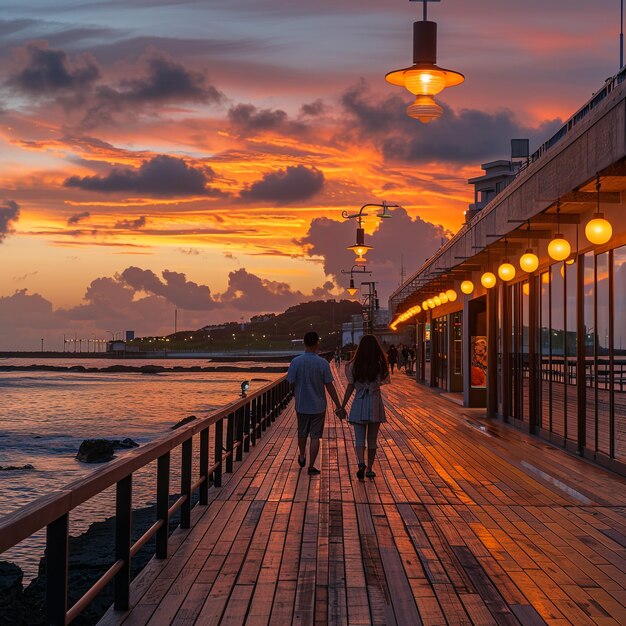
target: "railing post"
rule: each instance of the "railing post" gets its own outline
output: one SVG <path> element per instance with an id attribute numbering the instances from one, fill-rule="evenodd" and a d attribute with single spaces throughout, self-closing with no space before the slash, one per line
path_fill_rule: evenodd
<path id="1" fill-rule="evenodd" d="M 226 448 L 226 452 L 230 453 L 226 460 L 226 464 L 225 471 L 228 473 L 233 471 L 233 459 L 234 429 L 235 413 L 230 413 L 227 417 Z"/>
<path id="2" fill-rule="evenodd" d="M 251 429 L 251 400 L 242 408 L 243 414 L 243 434 L 244 438 L 243 445 L 243 451 L 247 453 L 250 449 Z"/>
<path id="3" fill-rule="evenodd" d="M 46 529 L 46 617 L 48 626 L 65 626 L 67 607 L 68 565 L 68 548 L 69 514 L 66 513 L 48 525 Z"/>
<path id="4" fill-rule="evenodd" d="M 276 385 L 270 389 L 271 399 L 271 408 L 272 422 L 275 422 L 277 417 L 277 390 Z"/>
<path id="5" fill-rule="evenodd" d="M 223 446 L 223 418 L 215 422 L 215 432 L 214 455 L 214 462 L 217 467 L 216 468 L 213 475 L 214 479 L 213 480 L 214 487 L 222 487 L 222 474 L 223 470 L 222 466 Z"/>
<path id="6" fill-rule="evenodd" d="M 208 505 L 209 476 L 208 472 L 209 458 L 209 428 L 208 426 L 200 432 L 200 446 L 199 473 L 200 477 L 204 477 L 204 482 L 200 485 L 199 492 L 199 505 Z"/>
<path id="7" fill-rule="evenodd" d="M 240 444 L 237 448 L 235 461 L 242 461 L 243 457 L 244 424 L 244 408 L 242 407 L 237 410 L 235 415 L 236 435 L 236 441 Z"/>
<path id="8" fill-rule="evenodd" d="M 169 519 L 168 508 L 169 510 L 169 490 L 170 468 L 170 451 L 157 458 L 157 520 L 163 520 L 162 526 L 157 530 L 156 537 L 156 559 L 166 559 L 168 551 Z"/>
<path id="9" fill-rule="evenodd" d="M 260 396 L 256 398 L 256 403 L 255 410 L 256 414 L 255 418 L 257 439 L 258 438 L 259 440 L 262 436 L 262 397 Z"/>
<path id="10" fill-rule="evenodd" d="M 182 443 L 181 462 L 181 495 L 187 496 L 181 506 L 180 527 L 184 529 L 190 528 L 191 497 L 192 469 L 192 445 L 193 439 L 191 437 Z"/>
<path id="11" fill-rule="evenodd" d="M 249 406 L 249 412 L 250 440 L 253 446 L 257 445 L 256 444 L 257 430 L 257 398 L 254 398 L 251 402 Z"/>
<path id="12" fill-rule="evenodd" d="M 263 432 L 267 429 L 268 409 L 268 392 L 264 392 L 262 395 L 261 416 L 261 426 Z"/>
<path id="13" fill-rule="evenodd" d="M 130 557 L 132 521 L 132 474 L 116 483 L 116 509 L 115 532 L 115 561 L 122 560 L 124 564 L 121 570 L 114 576 L 114 610 L 127 611 L 129 606 L 130 572 Z"/>

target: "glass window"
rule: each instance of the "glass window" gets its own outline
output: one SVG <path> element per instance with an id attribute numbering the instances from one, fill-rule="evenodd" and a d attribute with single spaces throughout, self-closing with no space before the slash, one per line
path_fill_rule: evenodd
<path id="1" fill-rule="evenodd" d="M 578 263 L 565 265 L 566 321 L 565 341 L 566 365 L 565 375 L 566 391 L 566 438 L 576 442 L 578 438 L 578 413 L 577 380 L 576 371 L 577 363 L 576 359 L 577 353 L 577 281 Z"/>
<path id="2" fill-rule="evenodd" d="M 595 426 L 596 416 L 595 393 L 595 366 L 594 362 L 595 346 L 595 287 L 594 252 L 589 252 L 583 256 L 583 305 L 584 327 L 585 381 L 586 408 L 585 413 L 586 426 L 585 424 L 586 439 L 585 446 L 590 449 L 595 449 Z"/>
<path id="3" fill-rule="evenodd" d="M 614 406 L 614 424 L 613 428 L 614 454 L 615 458 L 626 463 L 626 245 L 613 250 L 613 278 L 614 300 L 614 318 L 613 322 L 614 338 L 613 402 Z"/>
<path id="4" fill-rule="evenodd" d="M 541 273 L 540 280 L 540 333 L 539 346 L 541 374 L 540 379 L 540 404 L 537 417 L 537 425 L 544 429 L 550 429 L 551 425 L 550 396 L 551 363 L 550 352 L 551 341 L 550 330 L 551 326 L 550 317 L 550 272 Z"/>
<path id="5" fill-rule="evenodd" d="M 521 333 L 521 353 L 523 377 L 522 400 L 522 412 L 525 419 L 528 420 L 530 415 L 529 376 L 529 355 L 530 351 L 529 316 L 530 308 L 529 303 L 530 285 L 530 281 L 523 281 L 522 286 Z"/>
<path id="6" fill-rule="evenodd" d="M 610 345 L 609 288 L 609 252 L 605 252 L 596 256 L 596 340 L 597 344 L 596 353 L 596 400 L 597 404 L 596 449 L 606 454 L 610 454 L 610 396 L 611 382 Z"/>
<path id="7" fill-rule="evenodd" d="M 564 358 L 565 346 L 565 263 L 557 263 L 551 267 L 550 308 L 550 348 L 551 359 L 550 376 L 551 394 L 550 398 L 551 414 L 551 431 L 561 436 L 565 435 L 565 362 Z"/>

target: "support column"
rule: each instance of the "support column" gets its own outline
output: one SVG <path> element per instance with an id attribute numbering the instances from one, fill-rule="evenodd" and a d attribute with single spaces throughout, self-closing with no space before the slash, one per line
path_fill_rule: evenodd
<path id="1" fill-rule="evenodd" d="M 487 366 L 487 416 L 493 418 L 497 418 L 497 400 L 498 366 L 497 359 L 498 355 L 497 348 L 497 310 L 498 298 L 496 289 L 489 289 L 487 292 L 487 353 L 488 357 Z"/>

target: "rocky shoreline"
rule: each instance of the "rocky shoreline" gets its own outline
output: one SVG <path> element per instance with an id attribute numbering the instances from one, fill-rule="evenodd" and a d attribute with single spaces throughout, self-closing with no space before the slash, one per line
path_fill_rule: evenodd
<path id="1" fill-rule="evenodd" d="M 134 366 L 124 365 L 114 365 L 102 368 L 94 367 L 86 367 L 81 365 L 71 366 L 58 366 L 37 364 L 23 366 L 9 365 L 0 366 L 0 372 L 29 371 L 94 373 L 132 373 L 153 374 L 179 372 L 238 372 L 243 375 L 247 373 L 283 373 L 287 371 L 287 366 L 252 366 L 240 367 L 224 365 L 218 366 L 178 366 L 168 367 L 157 365 Z"/>
<path id="2" fill-rule="evenodd" d="M 114 553 L 115 516 L 100 522 L 94 522 L 84 534 L 69 539 L 68 607 L 72 606 L 107 570 L 115 560 Z M 6 561 L 0 561 L 0 623 L 4 626 L 45 626 L 45 583 L 46 559 L 45 554 L 40 561 L 38 575 L 24 588 L 23 583 L 23 572 L 16 564 Z M 90 626 L 98 623 L 113 601 L 113 586 L 111 582 L 73 623 L 82 626 Z M 150 506 L 133 510 L 132 539 L 134 543 L 156 520 L 156 506 Z M 155 551 L 155 541 L 154 536 L 133 558 L 131 564 L 131 578 L 135 578 L 153 556 Z M 170 521 L 170 532 L 179 524 L 179 518 L 178 512 Z M 169 500 L 172 504 L 179 495 L 172 495 Z M 197 497 L 192 500 L 192 504 L 196 501 Z"/>

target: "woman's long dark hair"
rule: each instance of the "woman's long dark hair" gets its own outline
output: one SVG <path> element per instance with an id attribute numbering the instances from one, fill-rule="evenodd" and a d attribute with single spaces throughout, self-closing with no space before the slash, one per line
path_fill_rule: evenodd
<path id="1" fill-rule="evenodd" d="M 389 372 L 387 358 L 379 342 L 375 336 L 371 335 L 364 335 L 361 339 L 355 354 L 351 362 L 353 370 L 353 377 L 355 381 L 364 382 L 371 382 L 380 376 L 381 380 L 389 376 Z"/>

